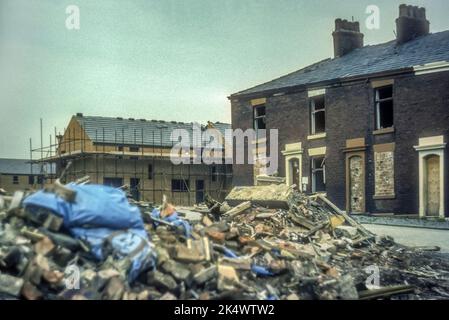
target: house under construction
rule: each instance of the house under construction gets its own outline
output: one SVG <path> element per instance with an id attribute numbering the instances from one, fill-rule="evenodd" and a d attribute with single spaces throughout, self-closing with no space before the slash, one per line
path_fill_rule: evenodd
<path id="1" fill-rule="evenodd" d="M 189 132 L 189 136 L 193 139 L 193 123 L 187 123 L 113 117 L 84 116 L 80 112 L 72 117 L 63 135 L 59 135 L 55 144 L 30 151 L 45 155 L 38 162 L 56 164 L 56 176 L 64 172 L 65 181 L 73 181 L 89 175 L 91 182 L 116 187 L 129 186 L 133 199 L 161 203 L 164 193 L 174 203 L 181 205 L 191 205 L 202 202 L 206 194 L 218 199 L 223 199 L 231 187 L 232 179 L 232 165 L 216 164 L 208 165 L 201 161 L 199 164 L 173 164 L 170 158 L 170 153 L 176 142 L 172 141 L 171 134 L 175 129 L 183 129 Z M 214 129 L 218 134 L 223 136 L 226 129 L 230 128 L 229 124 L 209 122 L 206 126 L 200 126 L 201 130 Z M 192 147 L 189 157 L 198 157 Z M 200 141 L 202 151 L 205 144 Z"/>

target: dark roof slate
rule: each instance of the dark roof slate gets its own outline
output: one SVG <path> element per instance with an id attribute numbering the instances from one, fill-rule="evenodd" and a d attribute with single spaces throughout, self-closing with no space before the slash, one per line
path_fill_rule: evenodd
<path id="1" fill-rule="evenodd" d="M 437 33 L 426 35 L 408 42 L 401 45 L 397 45 L 396 40 L 377 45 L 367 46 L 353 51 L 344 56 L 332 59 L 327 59 L 271 81 L 231 95 L 236 96 L 259 93 L 267 91 L 276 91 L 286 88 L 316 84 L 324 82 L 376 74 L 386 72 L 413 68 L 414 66 L 418 66 L 436 62 L 449 61 L 449 31 L 445 31 Z"/>

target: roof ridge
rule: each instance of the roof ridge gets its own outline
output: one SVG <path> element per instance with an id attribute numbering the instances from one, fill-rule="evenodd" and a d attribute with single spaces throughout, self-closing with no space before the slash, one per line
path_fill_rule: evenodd
<path id="1" fill-rule="evenodd" d="M 185 122 L 173 120 L 161 120 L 155 119 L 135 118 L 116 117 L 110 116 L 92 116 L 88 115 L 78 116 L 75 115 L 75 118 L 80 119 L 93 119 L 91 118 L 100 119 L 117 120 L 124 121 L 143 122 L 153 122 L 164 123 L 185 124 L 190 124 L 193 122 Z"/>
<path id="2" fill-rule="evenodd" d="M 24 161 L 30 161 L 30 159 L 14 158 L 0 158 L 0 161 L 5 160 L 9 160 Z"/>

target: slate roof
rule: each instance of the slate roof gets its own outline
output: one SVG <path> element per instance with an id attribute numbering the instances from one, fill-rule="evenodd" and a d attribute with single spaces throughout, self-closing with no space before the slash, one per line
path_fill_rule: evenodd
<path id="1" fill-rule="evenodd" d="M 185 129 L 189 134 L 190 141 L 193 143 L 193 127 L 194 123 L 175 122 L 139 119 L 127 119 L 110 117 L 88 116 L 75 116 L 75 118 L 84 129 L 89 137 L 94 143 L 105 144 L 132 145 L 141 146 L 170 147 L 177 143 L 171 140 L 171 134 L 174 129 Z M 223 123 L 217 122 L 212 124 L 224 135 L 225 129 L 231 129 L 231 125 Z M 196 124 L 204 129 L 205 125 Z"/>
<path id="2" fill-rule="evenodd" d="M 411 69 L 415 66 L 444 61 L 449 62 L 449 30 L 420 37 L 405 43 L 401 45 L 397 45 L 396 40 L 377 45 L 367 46 L 353 51 L 344 56 L 332 59 L 327 59 L 294 72 L 271 81 L 231 95 L 231 97 L 268 91 L 276 91 L 285 88 L 316 84 L 329 81 L 330 82 L 348 78 L 371 75 L 391 71 Z"/>
<path id="3" fill-rule="evenodd" d="M 30 175 L 32 169 L 32 173 L 35 175 L 43 173 L 54 173 L 54 167 L 49 165 L 44 166 L 44 172 L 41 172 L 41 165 L 37 164 L 33 164 L 31 169 L 30 160 L 20 159 L 0 158 L 0 174 L 24 175 Z M 51 168 L 52 170 L 53 172 L 51 172 Z"/>

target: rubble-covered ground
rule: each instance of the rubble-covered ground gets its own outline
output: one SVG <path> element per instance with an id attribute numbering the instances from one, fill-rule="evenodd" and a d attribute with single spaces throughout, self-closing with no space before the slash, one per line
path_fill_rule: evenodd
<path id="1" fill-rule="evenodd" d="M 139 208 L 156 258 L 154 268 L 142 269 L 139 276 L 130 283 L 127 274 L 135 252 L 122 259 L 113 259 L 114 252 L 102 261 L 94 258 L 88 243 L 74 236 L 65 229 L 62 219 L 54 212 L 47 212 L 44 219 L 36 219 L 22 206 L 20 197 L 0 196 L 0 299 L 126 299 L 133 300 L 176 299 L 286 299 L 290 300 L 317 299 L 449 299 L 449 259 L 430 248 L 408 248 L 395 243 L 391 238 L 376 236 L 320 196 L 306 196 L 283 186 L 236 188 L 223 204 L 207 197 L 206 203 L 192 208 L 176 208 L 166 203 L 158 209 L 159 218 L 154 217 L 152 204 L 132 201 Z M 168 219 L 173 213 L 178 214 L 177 221 Z M 174 223 L 179 220 L 188 223 L 189 228 L 184 224 Z M 77 275 L 80 281 L 77 288 Z"/>

